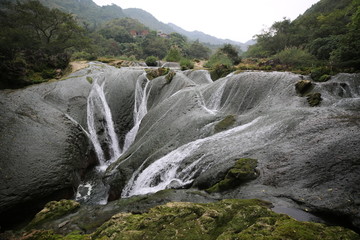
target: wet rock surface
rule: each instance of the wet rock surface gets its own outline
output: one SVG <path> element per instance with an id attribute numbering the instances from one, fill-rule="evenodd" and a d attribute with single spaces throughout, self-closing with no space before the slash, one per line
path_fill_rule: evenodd
<path id="1" fill-rule="evenodd" d="M 169 82 L 165 76 L 156 77 L 149 82 L 147 105 L 147 113 L 142 121 L 134 142 L 105 172 L 99 182 L 108 189 L 104 192 L 111 202 L 104 206 L 83 205 L 74 213 L 43 225 L 44 228 L 63 234 L 76 230 L 86 234 L 92 232 L 114 215 L 123 212 L 134 213 L 114 218 L 132 220 L 137 214 L 146 212 L 152 207 L 172 201 L 211 202 L 220 199 L 262 199 L 270 202 L 278 209 L 299 209 L 318 214 L 344 219 L 353 228 L 359 230 L 360 226 L 359 204 L 360 180 L 360 105 L 360 74 L 340 74 L 323 83 L 316 83 L 311 88 L 311 92 L 321 94 L 321 102 L 315 107 L 310 107 L 305 97 L 299 96 L 295 86 L 302 78 L 298 75 L 286 73 L 247 72 L 228 76 L 212 83 L 205 71 L 177 72 Z M 34 201 L 71 198 L 86 169 L 97 161 L 88 157 L 92 149 L 86 134 L 86 104 L 91 85 L 86 76 L 105 84 L 106 98 L 112 113 L 116 131 L 121 148 L 126 134 L 133 126 L 134 92 L 137 79 L 144 74 L 144 70 L 118 69 L 97 63 L 78 72 L 69 79 L 59 82 L 44 84 L 17 91 L 1 91 L 0 96 L 1 114 L 0 118 L 1 166 L 1 181 L 5 183 L 0 188 L 0 210 L 4 212 L 13 207 L 23 210 Z M 193 192 L 199 189 L 206 189 L 220 182 L 234 165 L 234 159 L 257 159 L 255 171 L 257 177 L 218 193 Z M 166 190 L 151 195 L 140 195 L 168 188 L 190 188 L 186 190 Z M 100 230 L 96 236 L 105 236 Z"/>

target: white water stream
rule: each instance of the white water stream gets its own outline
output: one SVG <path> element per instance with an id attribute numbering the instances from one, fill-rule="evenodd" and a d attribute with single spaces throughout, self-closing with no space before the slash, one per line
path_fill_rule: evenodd
<path id="1" fill-rule="evenodd" d="M 106 170 L 107 166 L 121 155 L 121 151 L 118 139 L 115 130 L 110 109 L 105 96 L 104 90 L 105 80 L 100 86 L 96 79 L 94 82 L 87 101 L 87 123 L 91 141 L 94 147 L 99 163 L 99 169 L 103 171 Z M 105 150 L 102 146 L 101 140 L 108 144 L 108 148 L 110 159 L 106 159 L 105 154 Z"/>
<path id="2" fill-rule="evenodd" d="M 150 81 L 146 78 L 146 74 L 144 72 L 144 74 L 140 76 L 137 80 L 135 90 L 135 97 L 134 110 L 133 117 L 134 125 L 133 127 L 126 135 L 124 143 L 123 152 L 125 152 L 131 145 L 134 141 L 140 126 L 140 124 L 144 116 L 146 115 L 147 111 L 147 103 L 149 95 L 148 92 L 148 86 Z"/>
<path id="3" fill-rule="evenodd" d="M 141 195 L 149 193 L 153 193 L 167 188 L 176 187 L 181 187 L 192 183 L 194 179 L 197 175 L 211 167 L 211 163 L 207 162 L 204 155 L 198 158 L 198 159 L 187 165 L 183 166 L 188 157 L 193 156 L 195 151 L 203 145 L 210 141 L 218 141 L 231 135 L 242 131 L 254 124 L 260 119 L 258 118 L 251 122 L 205 138 L 188 143 L 174 150 L 146 167 L 146 160 L 134 173 L 128 183 L 123 190 L 122 197 L 130 197 L 136 195 Z"/>

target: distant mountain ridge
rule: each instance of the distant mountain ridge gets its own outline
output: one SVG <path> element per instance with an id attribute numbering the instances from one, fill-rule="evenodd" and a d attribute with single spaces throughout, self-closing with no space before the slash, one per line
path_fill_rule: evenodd
<path id="1" fill-rule="evenodd" d="M 86 21 L 95 27 L 107 21 L 117 18 L 122 18 L 129 17 L 137 20 L 146 26 L 153 30 L 167 33 L 176 32 L 185 36 L 192 41 L 198 40 L 203 43 L 214 45 L 222 45 L 228 43 L 239 46 L 242 50 L 246 51 L 248 46 L 254 44 L 251 40 L 246 43 L 243 43 L 226 39 L 221 39 L 199 31 L 187 31 L 172 23 L 166 24 L 156 19 L 153 15 L 146 11 L 138 8 L 133 8 L 123 9 L 119 6 L 114 4 L 103 6 L 99 6 L 91 0 L 39 0 L 43 5 L 53 8 L 57 8 L 63 11 L 68 12 L 73 14 L 82 21 Z M 11 0 L 12 2 L 16 2 L 16 0 Z"/>
<path id="2" fill-rule="evenodd" d="M 193 41 L 198 40 L 201 42 L 206 43 L 213 45 L 222 45 L 228 43 L 240 46 L 241 49 L 245 51 L 252 42 L 243 43 L 227 39 L 221 39 L 207 34 L 199 31 L 187 31 L 176 25 L 172 23 L 166 24 L 156 19 L 153 15 L 146 11 L 138 8 L 131 8 L 127 9 L 123 9 L 124 14 L 131 18 L 137 19 L 142 23 L 151 29 L 161 31 L 165 33 L 177 32 L 185 36 L 189 39 Z"/>
<path id="3" fill-rule="evenodd" d="M 199 40 L 200 42 L 207 43 L 214 45 L 218 45 L 229 44 L 238 45 L 245 52 L 250 44 L 243 43 L 227 39 L 220 39 L 216 37 L 206 34 L 200 31 L 187 31 L 176 25 L 172 23 L 167 24 L 177 32 L 187 37 L 191 40 Z M 250 43 L 249 41 L 246 43 Z"/>

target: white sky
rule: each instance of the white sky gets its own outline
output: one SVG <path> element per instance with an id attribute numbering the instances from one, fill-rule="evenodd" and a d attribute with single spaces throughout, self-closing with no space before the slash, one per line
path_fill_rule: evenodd
<path id="1" fill-rule="evenodd" d="M 320 0 L 219 0 L 183 0 L 179 1 L 163 0 L 92 0 L 99 5 L 109 5 L 113 3 L 124 9 L 129 8 L 140 8 L 150 13 L 161 22 L 168 23 L 172 23 L 188 31 L 198 30 L 219 38 L 228 39 L 243 42 L 250 40 L 256 34 L 261 33 L 262 29 L 269 27 L 276 21 L 279 21 L 286 17 L 292 20 L 302 14 L 315 3 Z"/>

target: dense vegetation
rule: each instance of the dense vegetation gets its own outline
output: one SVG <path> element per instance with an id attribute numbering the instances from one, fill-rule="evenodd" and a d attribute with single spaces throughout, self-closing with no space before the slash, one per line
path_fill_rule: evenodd
<path id="1" fill-rule="evenodd" d="M 302 15 L 293 21 L 285 18 L 281 21 L 275 22 L 272 26 L 256 36 L 257 43 L 244 53 L 234 45 L 226 44 L 216 50 L 196 41 L 190 41 L 184 36 L 178 33 L 165 34 L 148 28 L 137 20 L 127 17 L 122 9 L 116 5 L 100 7 L 90 0 L 75 2 L 71 0 L 62 1 L 26 0 L 18 2 L 12 0 L 0 3 L 0 88 L 16 88 L 61 76 L 71 59 L 95 60 L 101 57 L 144 61 L 150 65 L 156 65 L 159 60 L 179 62 L 183 69 L 194 68 L 193 60 L 209 60 L 204 66 L 210 69 L 213 80 L 223 77 L 235 70 L 260 70 L 295 71 L 312 74 L 313 80 L 326 81 L 330 75 L 340 71 L 353 72 L 360 70 L 360 0 L 321 0 Z M 72 14 L 62 12 L 71 9 Z M 137 9 L 129 10 L 138 13 Z"/>
<path id="2" fill-rule="evenodd" d="M 0 13 L 0 56 L 1 60 L 0 65 L 0 87 L 17 87 L 22 86 L 45 79 L 53 78 L 61 71 L 56 69 L 65 69 L 70 59 L 69 49 L 77 49 L 88 45 L 89 40 L 85 35 L 84 29 L 78 26 L 72 16 L 57 9 L 48 9 L 36 1 L 29 1 L 22 4 L 11 5 L 13 4 L 3 3 L 3 9 Z"/>
<path id="3" fill-rule="evenodd" d="M 300 68 L 317 66 L 326 66 L 328 69 L 351 72 L 360 70 L 360 0 L 321 0 L 302 15 L 293 21 L 285 18 L 282 21 L 276 22 L 268 29 L 256 36 L 258 43 L 250 47 L 247 53 L 247 57 L 266 58 L 278 59 L 279 63 L 285 64 L 292 68 L 296 67 Z"/>
<path id="4" fill-rule="evenodd" d="M 183 36 L 177 33 L 165 34 L 153 31 L 134 19 L 123 17 L 105 21 L 108 17 L 101 18 L 101 24 L 93 24 L 83 19 L 75 19 L 74 15 L 63 12 L 57 8 L 45 8 L 38 0 L 30 0 L 16 3 L 4 2 L 0 3 L 0 54 L 1 60 L 0 65 L 1 75 L 0 88 L 16 88 L 58 77 L 62 74 L 71 59 L 95 60 L 99 57 L 119 57 L 134 60 L 143 60 L 149 57 L 158 60 L 162 60 L 182 62 L 183 68 L 191 68 L 192 66 L 189 59 L 207 59 L 211 50 L 198 41 L 190 42 Z M 97 10 L 90 4 L 86 9 L 90 12 Z M 58 1 L 52 1 L 54 7 Z"/>

